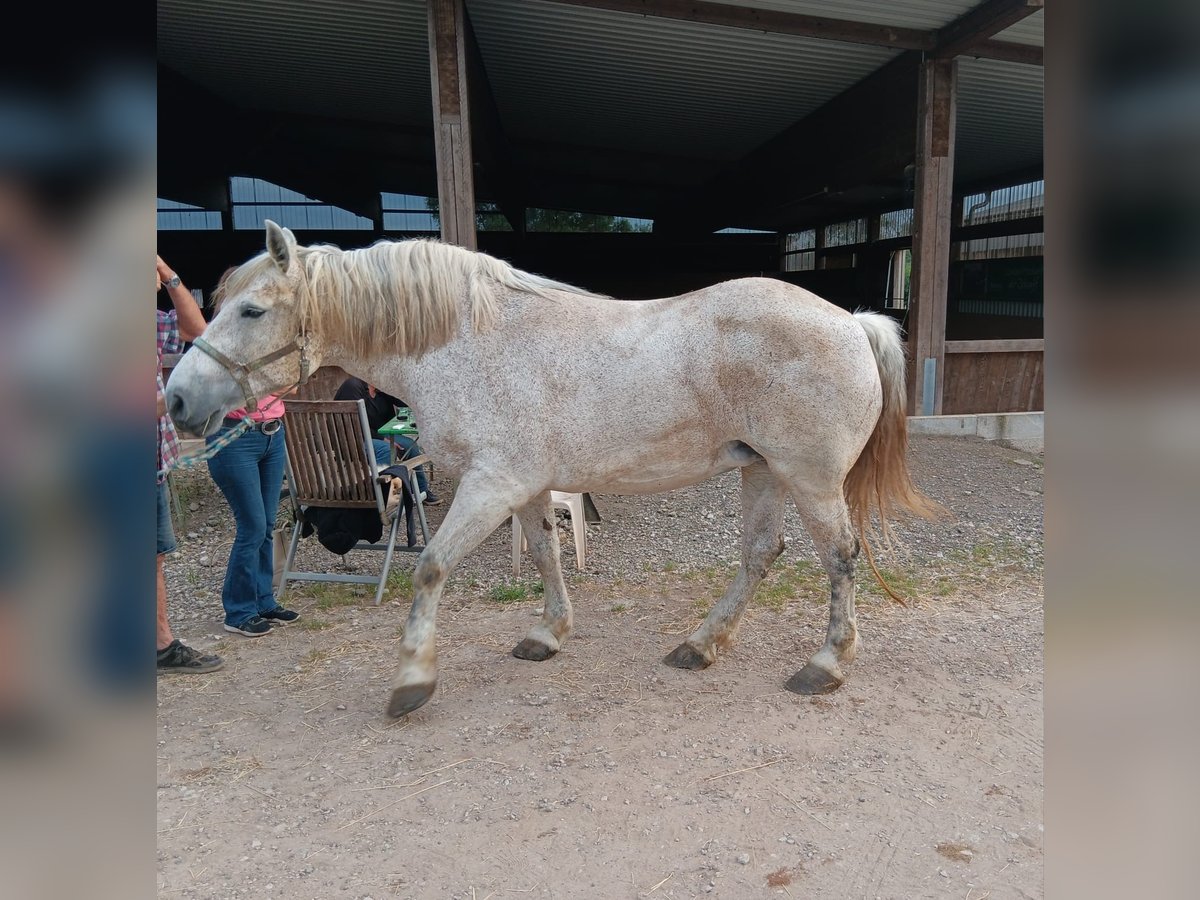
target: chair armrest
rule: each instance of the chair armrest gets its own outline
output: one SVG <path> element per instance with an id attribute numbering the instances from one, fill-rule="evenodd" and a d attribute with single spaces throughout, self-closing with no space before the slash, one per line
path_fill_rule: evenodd
<path id="1" fill-rule="evenodd" d="M 401 460 L 391 463 L 387 466 L 381 467 L 380 473 L 378 477 L 381 483 L 388 481 L 389 476 L 383 474 L 382 470 L 388 468 L 395 466 L 401 466 L 407 469 L 410 475 L 415 468 L 428 462 L 428 457 L 425 455 L 420 455 L 409 459 Z"/>
<path id="2" fill-rule="evenodd" d="M 391 465 L 401 465 L 411 470 L 430 461 L 427 455 L 422 454 L 418 456 L 397 461 Z"/>

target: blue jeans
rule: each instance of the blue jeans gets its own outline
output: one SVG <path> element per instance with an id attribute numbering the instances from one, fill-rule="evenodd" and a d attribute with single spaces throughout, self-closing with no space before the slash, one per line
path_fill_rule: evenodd
<path id="1" fill-rule="evenodd" d="M 168 497 L 168 486 L 166 481 L 157 485 L 157 554 L 160 555 L 175 552 L 177 547 L 171 517 L 170 507 Z"/>
<path id="2" fill-rule="evenodd" d="M 231 507 L 236 523 L 236 535 L 230 554 L 222 594 L 226 624 L 237 627 L 253 617 L 278 606 L 273 595 L 273 534 L 285 466 L 284 432 L 282 427 L 275 434 L 267 435 L 256 429 L 248 431 L 208 461 L 209 472 Z M 230 429 L 223 429 L 208 439 L 209 444 Z"/>
<path id="3" fill-rule="evenodd" d="M 387 441 L 373 437 L 372 442 L 374 447 L 376 460 L 381 470 L 391 464 L 391 449 Z M 394 438 L 400 450 L 399 458 L 404 459 L 421 455 L 421 448 L 409 437 L 400 435 Z M 419 491 L 427 494 L 429 490 L 427 477 L 423 466 L 418 466 L 415 472 Z"/>

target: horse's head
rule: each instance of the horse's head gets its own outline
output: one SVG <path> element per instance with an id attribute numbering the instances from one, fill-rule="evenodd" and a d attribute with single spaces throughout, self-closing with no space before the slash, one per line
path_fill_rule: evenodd
<path id="1" fill-rule="evenodd" d="M 308 288 L 297 242 L 291 231 L 266 221 L 266 251 L 231 272 L 222 285 L 223 298 L 218 313 L 172 373 L 166 391 L 167 410 L 178 426 L 192 433 L 206 435 L 217 431 L 225 414 L 239 407 L 252 406 L 264 396 L 304 381 L 319 362 L 315 343 L 303 328 L 302 299 Z"/>

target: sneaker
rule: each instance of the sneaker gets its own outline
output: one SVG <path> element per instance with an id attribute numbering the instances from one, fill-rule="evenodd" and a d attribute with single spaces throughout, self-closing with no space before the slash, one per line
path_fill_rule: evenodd
<path id="1" fill-rule="evenodd" d="M 430 490 L 423 493 L 423 505 L 428 506 L 436 506 L 442 504 L 442 499 Z"/>
<path id="2" fill-rule="evenodd" d="M 240 625 L 234 626 L 227 623 L 223 626 L 225 630 L 234 633 L 238 633 L 250 637 L 258 637 L 272 632 L 272 625 L 260 616 L 255 615 Z"/>
<path id="3" fill-rule="evenodd" d="M 157 672 L 202 673 L 212 672 L 221 669 L 224 665 L 224 660 L 215 654 L 203 654 L 183 644 L 177 638 L 164 649 L 157 651 Z"/>
<path id="4" fill-rule="evenodd" d="M 297 621 L 300 617 L 298 613 L 280 606 L 277 606 L 270 610 L 260 613 L 260 617 L 272 625 L 278 624 L 283 625 Z"/>

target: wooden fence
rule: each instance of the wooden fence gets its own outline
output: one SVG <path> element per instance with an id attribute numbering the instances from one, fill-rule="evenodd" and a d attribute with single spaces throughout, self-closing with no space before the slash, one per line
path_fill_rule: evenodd
<path id="1" fill-rule="evenodd" d="M 1044 410 L 1044 339 L 1016 340 L 947 341 L 945 347 L 945 364 L 942 413 L 946 415 L 1040 411 Z"/>

